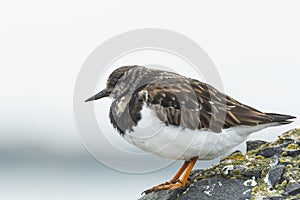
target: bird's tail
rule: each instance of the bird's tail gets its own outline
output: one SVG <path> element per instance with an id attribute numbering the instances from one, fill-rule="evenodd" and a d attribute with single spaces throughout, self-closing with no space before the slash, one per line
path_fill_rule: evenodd
<path id="1" fill-rule="evenodd" d="M 279 124 L 277 125 L 282 125 L 291 123 L 293 122 L 292 118 L 293 119 L 297 118 L 294 116 L 281 114 L 271 113 L 266 113 L 268 116 L 272 118 L 272 122 L 276 122 Z"/>

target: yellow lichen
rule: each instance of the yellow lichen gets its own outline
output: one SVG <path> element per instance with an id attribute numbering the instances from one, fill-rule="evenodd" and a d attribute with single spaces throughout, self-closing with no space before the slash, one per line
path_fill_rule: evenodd
<path id="1" fill-rule="evenodd" d="M 285 180 L 283 181 L 282 181 L 281 185 L 284 187 L 286 187 L 287 183 L 287 181 Z"/>
<path id="2" fill-rule="evenodd" d="M 297 149 L 298 145 L 294 144 L 290 144 L 284 149 L 288 149 L 293 150 Z"/>
<path id="3" fill-rule="evenodd" d="M 259 187 L 257 186 L 256 186 L 252 188 L 252 192 L 255 193 L 257 193 L 259 191 Z"/>
<path id="4" fill-rule="evenodd" d="M 251 199 L 262 199 L 268 196 L 281 196 L 287 186 L 296 181 L 300 183 L 300 155 L 294 156 L 295 157 L 288 156 L 288 150 L 293 150 L 295 149 L 300 150 L 300 144 L 292 143 L 286 146 L 286 148 L 282 148 L 283 151 L 278 159 L 279 163 L 292 163 L 287 165 L 286 166 L 283 175 L 283 179 L 281 183 L 276 183 L 273 190 L 270 190 L 269 186 L 264 180 L 268 173 L 270 169 L 272 164 L 274 164 L 274 158 L 266 158 L 262 156 L 257 154 L 259 150 L 270 147 L 278 147 L 289 142 L 289 144 L 292 140 L 296 141 L 300 141 L 300 129 L 295 129 L 287 132 L 278 137 L 278 139 L 274 142 L 266 143 L 256 149 L 249 151 L 244 156 L 241 152 L 237 152 L 227 157 L 224 157 L 220 163 L 208 169 L 202 171 L 193 178 L 190 182 L 194 182 L 213 176 L 223 176 L 222 169 L 229 165 L 235 166 L 225 178 L 236 179 L 241 177 L 246 178 L 242 174 L 243 171 L 250 171 L 257 170 L 261 171 L 261 178 L 256 178 L 257 185 L 252 188 L 251 195 Z M 292 197 L 295 199 L 300 199 L 300 198 L 294 198 L 295 196 Z"/>
<path id="5" fill-rule="evenodd" d="M 288 155 L 287 152 L 282 152 L 281 156 L 287 156 Z"/>
<path id="6" fill-rule="evenodd" d="M 284 158 L 280 157 L 279 160 L 281 163 L 287 162 L 288 161 Z"/>
<path id="7" fill-rule="evenodd" d="M 254 164 L 252 162 L 248 162 L 247 164 L 246 162 L 246 166 L 250 168 L 254 167 Z"/>
<path id="8" fill-rule="evenodd" d="M 288 170 L 292 168 L 293 166 L 290 164 L 289 163 L 286 167 Z"/>
<path id="9" fill-rule="evenodd" d="M 266 158 L 261 155 L 257 155 L 256 157 L 255 155 L 255 159 L 262 160 L 264 160 Z"/>
<path id="10" fill-rule="evenodd" d="M 266 143 L 262 145 L 258 148 L 261 149 L 266 148 L 269 144 L 270 143 Z"/>
<path id="11" fill-rule="evenodd" d="M 232 161 L 230 162 L 235 161 L 244 161 L 245 159 L 245 155 L 244 155 L 240 152 L 236 152 L 238 153 L 235 153 L 229 156 L 222 159 L 222 161 Z"/>
<path id="12" fill-rule="evenodd" d="M 285 140 L 285 137 L 282 135 L 281 135 L 277 137 L 280 138 L 278 139 Z"/>

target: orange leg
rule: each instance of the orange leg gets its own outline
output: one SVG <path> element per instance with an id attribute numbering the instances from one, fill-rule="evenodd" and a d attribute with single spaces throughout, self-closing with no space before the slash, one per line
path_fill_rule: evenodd
<path id="1" fill-rule="evenodd" d="M 189 161 L 185 161 L 185 162 L 175 175 L 170 181 L 159 185 L 151 188 L 143 192 L 146 194 L 155 191 L 170 189 L 168 190 L 174 190 L 178 188 L 182 187 L 186 185 L 188 181 L 187 181 L 191 171 L 193 168 L 198 159 L 198 157 L 195 157 Z M 184 172 L 183 176 L 181 180 L 178 180 L 181 175 Z"/>
<path id="2" fill-rule="evenodd" d="M 184 163 L 174 176 L 174 177 L 168 182 L 173 183 L 177 182 L 179 178 L 186 169 L 188 166 L 190 161 L 185 161 Z"/>
<path id="3" fill-rule="evenodd" d="M 188 167 L 186 169 L 184 174 L 183 175 L 183 176 L 180 181 L 173 184 L 168 185 L 164 188 L 161 189 L 165 189 L 174 190 L 181 187 L 182 187 L 186 185 L 188 181 L 187 181 L 191 171 L 192 171 L 193 168 L 198 159 L 198 157 L 196 157 L 192 159 L 191 160 L 188 165 Z"/>
<path id="4" fill-rule="evenodd" d="M 156 191 L 158 187 L 163 187 L 161 186 L 167 185 L 178 182 L 179 180 L 179 178 L 188 166 L 188 165 L 190 161 L 185 161 L 184 163 L 174 176 L 171 180 L 166 182 L 153 187 L 143 192 L 144 193 L 146 194 L 152 192 L 152 191 Z"/>

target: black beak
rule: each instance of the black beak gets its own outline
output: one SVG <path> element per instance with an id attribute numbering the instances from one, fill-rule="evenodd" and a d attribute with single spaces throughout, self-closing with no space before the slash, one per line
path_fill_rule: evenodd
<path id="1" fill-rule="evenodd" d="M 86 100 L 85 101 L 85 102 L 92 101 L 100 99 L 104 97 L 108 97 L 109 95 L 109 94 L 105 88 L 104 90 L 103 90 L 97 94 L 93 96 Z"/>

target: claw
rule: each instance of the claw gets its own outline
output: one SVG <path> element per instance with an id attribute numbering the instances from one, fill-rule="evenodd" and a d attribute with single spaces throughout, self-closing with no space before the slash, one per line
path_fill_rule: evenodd
<path id="1" fill-rule="evenodd" d="M 195 164 L 198 159 L 198 157 L 194 157 L 196 158 L 193 158 L 189 161 L 185 161 L 181 168 L 179 170 L 171 180 L 171 181 L 160 184 L 142 192 L 142 195 L 145 194 L 162 190 L 167 190 L 172 191 L 185 186 L 187 183 L 188 185 L 188 178 L 191 171 Z M 184 171 L 184 173 L 181 180 L 179 178 Z"/>
<path id="2" fill-rule="evenodd" d="M 155 192 L 163 190 L 168 190 L 172 191 L 181 187 L 183 187 L 187 184 L 185 184 L 179 180 L 171 182 L 166 182 L 159 185 L 153 187 L 144 191 L 142 194 L 147 194 L 153 192 Z"/>

